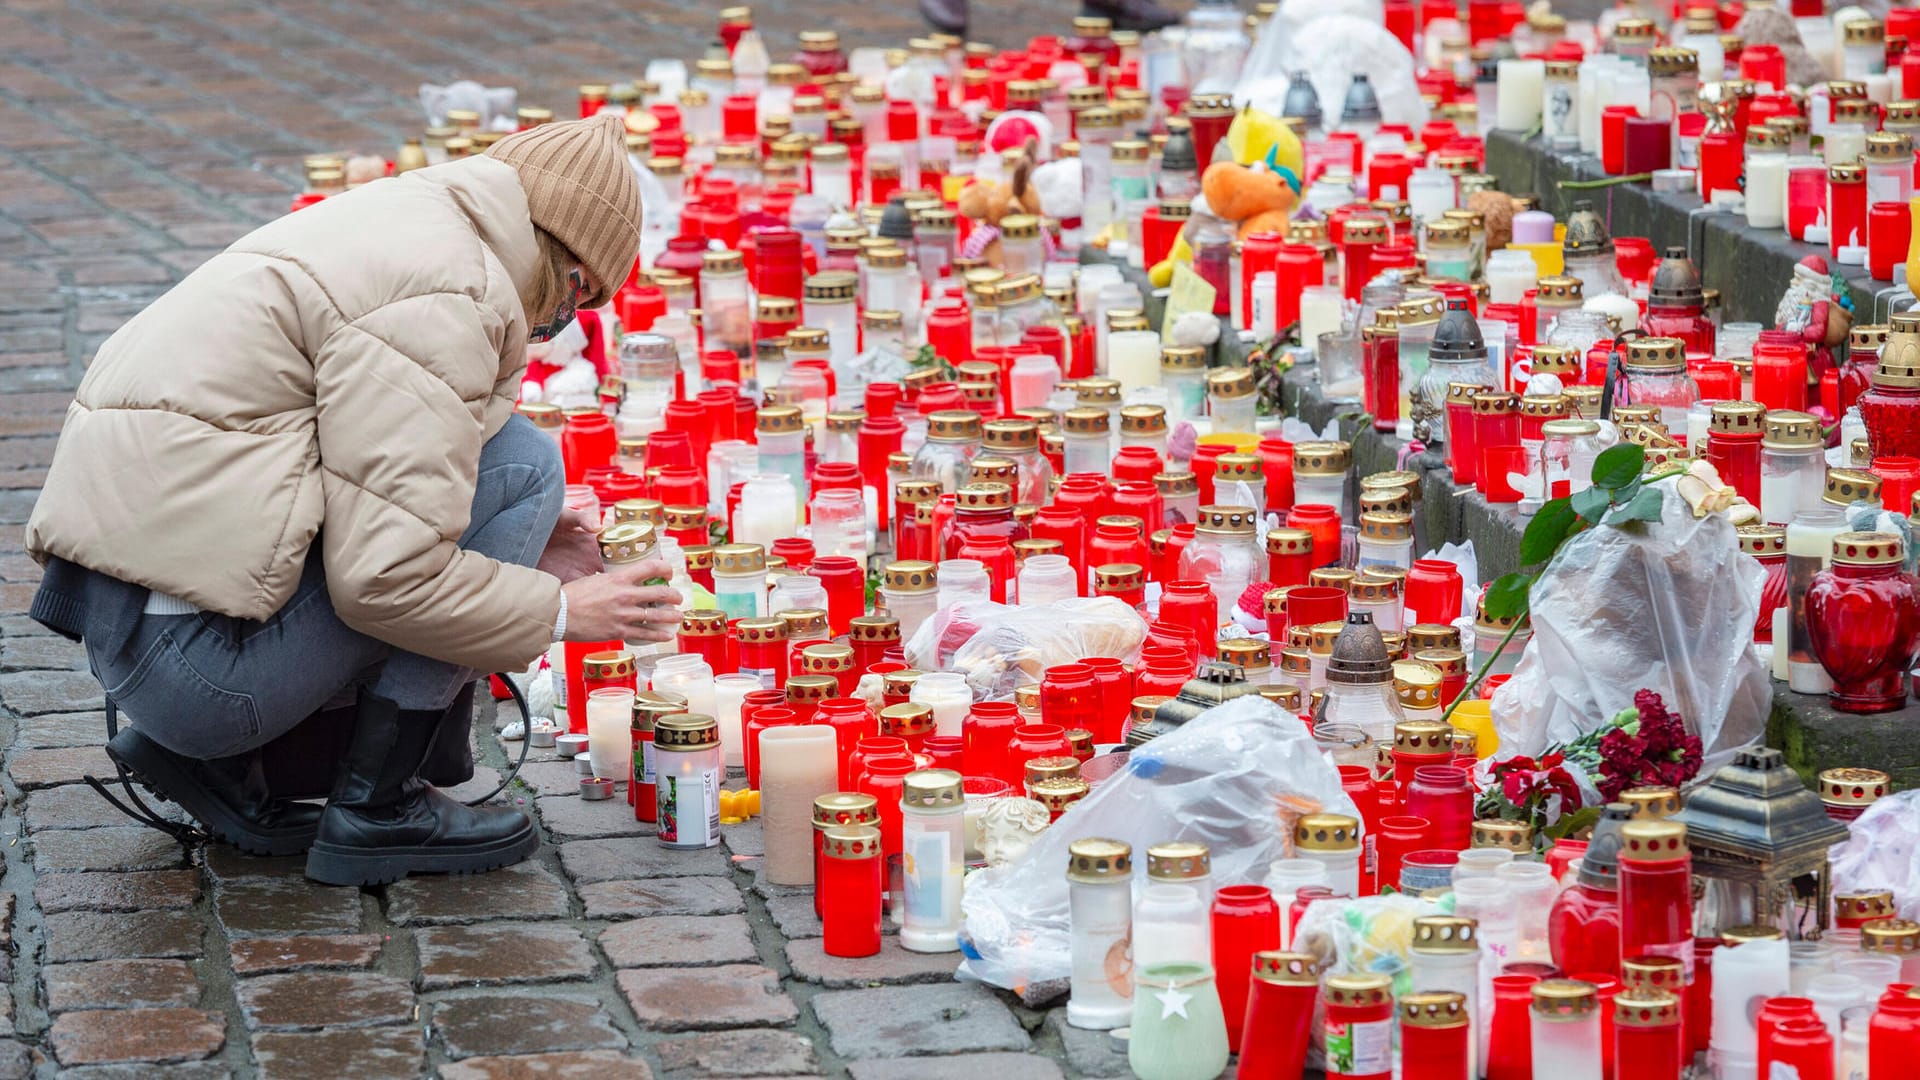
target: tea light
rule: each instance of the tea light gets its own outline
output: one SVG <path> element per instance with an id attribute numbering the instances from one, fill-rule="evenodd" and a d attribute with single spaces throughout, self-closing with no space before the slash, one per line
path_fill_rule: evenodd
<path id="1" fill-rule="evenodd" d="M 564 756 L 577 756 L 588 752 L 589 744 L 589 737 L 584 734 L 567 733 L 556 737 L 556 750 Z"/>
<path id="2" fill-rule="evenodd" d="M 613 794 L 614 780 L 603 776 L 588 776 L 580 779 L 580 798 L 585 801 L 595 801 L 610 800 Z"/>
<path id="3" fill-rule="evenodd" d="M 535 729 L 528 732 L 527 737 L 528 743 L 531 748 L 542 749 L 551 749 L 556 747 L 557 741 L 557 733 L 555 729 Z"/>

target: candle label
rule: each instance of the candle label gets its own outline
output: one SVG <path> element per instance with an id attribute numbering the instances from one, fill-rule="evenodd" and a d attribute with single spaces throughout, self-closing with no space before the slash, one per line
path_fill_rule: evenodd
<path id="1" fill-rule="evenodd" d="M 655 743 L 650 739 L 636 742 L 634 749 L 634 772 L 640 784 L 647 785 L 655 784 L 657 780 L 655 753 Z"/>
<path id="2" fill-rule="evenodd" d="M 1366 1021 L 1350 1023 L 1328 1020 L 1325 1027 L 1326 1064 L 1328 1075 L 1359 1076 L 1387 1075 L 1392 1069 L 1391 1020 Z"/>
<path id="3" fill-rule="evenodd" d="M 955 919 L 955 914 L 946 910 L 947 889 L 943 887 L 951 853 L 949 835 L 943 831 L 927 831 L 906 834 L 903 850 L 903 867 L 905 878 L 905 907 L 907 916 L 917 922 L 942 926 Z"/>
<path id="4" fill-rule="evenodd" d="M 708 847 L 717 843 L 719 824 L 719 774 L 713 770 L 702 770 L 697 777 L 668 776 L 660 779 L 656 791 L 657 799 L 658 837 L 664 843 L 679 847 Z M 683 778 L 686 782 L 689 805 L 681 806 L 681 790 Z"/>

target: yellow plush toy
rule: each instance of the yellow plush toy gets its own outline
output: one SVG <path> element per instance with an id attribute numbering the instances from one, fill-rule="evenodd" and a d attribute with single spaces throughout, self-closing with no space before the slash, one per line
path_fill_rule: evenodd
<path id="1" fill-rule="evenodd" d="M 1305 159 L 1300 141 L 1280 118 L 1248 106 L 1235 117 L 1225 139 L 1233 161 L 1216 161 L 1202 174 L 1202 192 L 1208 208 L 1214 216 L 1235 224 L 1238 237 L 1264 231 L 1283 231 L 1299 201 Z M 1192 252 L 1182 232 L 1170 251 L 1168 258 L 1150 269 L 1150 279 L 1157 288 L 1170 284 L 1175 263 L 1191 262 Z"/>

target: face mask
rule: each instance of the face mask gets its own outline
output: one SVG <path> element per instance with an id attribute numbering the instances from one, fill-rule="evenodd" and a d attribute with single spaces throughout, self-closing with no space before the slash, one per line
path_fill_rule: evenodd
<path id="1" fill-rule="evenodd" d="M 548 322 L 530 327 L 529 342 L 545 342 L 555 337 L 575 319 L 579 302 L 588 293 L 582 272 L 577 266 L 568 272 L 569 292 Z"/>

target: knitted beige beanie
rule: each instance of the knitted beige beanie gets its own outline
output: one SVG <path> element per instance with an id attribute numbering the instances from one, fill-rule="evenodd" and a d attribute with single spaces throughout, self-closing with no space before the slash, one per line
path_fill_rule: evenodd
<path id="1" fill-rule="evenodd" d="M 547 123 L 499 140 L 486 153 L 515 167 L 525 191 L 532 222 L 559 240 L 592 271 L 602 288 L 579 306 L 587 308 L 603 305 L 628 278 L 638 252 L 642 214 L 640 190 L 626 151 L 624 123 L 618 116 L 602 115 L 582 120 Z"/>

